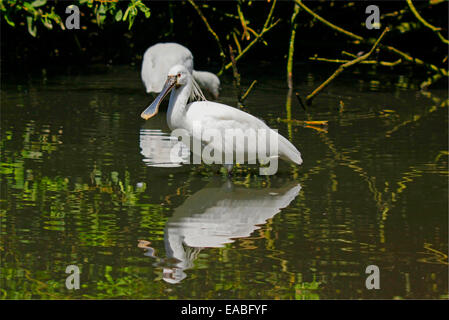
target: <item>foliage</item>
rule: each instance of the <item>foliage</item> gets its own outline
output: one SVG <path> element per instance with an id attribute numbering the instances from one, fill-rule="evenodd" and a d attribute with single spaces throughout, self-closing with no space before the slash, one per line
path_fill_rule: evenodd
<path id="1" fill-rule="evenodd" d="M 38 27 L 41 25 L 47 29 L 52 30 L 54 26 L 58 26 L 61 30 L 65 30 L 62 11 L 63 6 L 55 1 L 39 0 L 30 1 L 16 0 L 0 0 L 0 7 L 2 16 L 9 25 L 13 27 L 24 24 L 25 20 L 29 34 L 36 38 Z M 87 16 L 94 17 L 93 21 L 99 26 L 103 26 L 106 22 L 128 22 L 129 29 L 131 28 L 140 11 L 148 19 L 151 15 L 151 10 L 140 0 L 132 0 L 123 4 L 125 2 L 113 1 L 78 0 L 71 3 L 85 9 Z"/>
<path id="2" fill-rule="evenodd" d="M 39 59 L 39 63 L 45 63 L 46 59 L 55 65 L 55 58 L 60 57 L 63 64 L 69 57 L 74 62 L 74 57 L 81 57 L 82 62 L 115 61 L 140 63 L 143 51 L 151 44 L 162 41 L 176 41 L 198 50 L 194 53 L 197 61 L 209 60 L 219 66 L 217 74 L 233 70 L 239 101 L 243 102 L 256 82 L 255 78 L 245 82 L 237 67 L 248 56 L 276 59 L 285 63 L 288 86 L 293 87 L 293 66 L 297 60 L 310 60 L 340 63 L 335 57 L 343 52 L 355 56 L 370 49 L 382 30 L 368 30 L 365 26 L 365 3 L 358 1 L 271 1 L 252 1 L 246 0 L 222 2 L 213 2 L 194 0 L 170 2 L 152 2 L 140 0 L 123 1 L 109 0 L 75 0 L 68 3 L 79 6 L 81 17 L 81 30 L 68 35 L 65 25 L 67 1 L 30 0 L 0 0 L 1 14 L 5 25 L 10 25 L 4 33 L 16 34 L 27 31 L 31 36 L 42 40 L 31 44 L 29 39 L 11 39 L 24 37 L 7 37 L 9 46 L 18 50 L 11 50 L 11 59 Z M 381 8 L 381 27 L 391 30 L 379 46 L 371 60 L 363 61 L 360 65 L 368 64 L 372 66 L 391 67 L 409 66 L 426 72 L 427 80 L 422 83 L 423 88 L 448 77 L 447 66 L 447 18 L 440 14 L 447 8 L 447 1 L 407 1 L 403 2 L 373 2 Z M 322 58 L 326 55 L 334 58 Z M 118 34 L 121 41 L 116 41 Z"/>

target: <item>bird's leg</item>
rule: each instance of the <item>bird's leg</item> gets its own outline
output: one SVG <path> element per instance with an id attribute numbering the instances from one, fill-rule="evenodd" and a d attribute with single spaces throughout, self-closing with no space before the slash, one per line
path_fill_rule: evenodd
<path id="1" fill-rule="evenodd" d="M 231 177 L 232 176 L 233 164 L 224 164 L 224 168 L 225 167 L 227 171 L 228 177 Z"/>

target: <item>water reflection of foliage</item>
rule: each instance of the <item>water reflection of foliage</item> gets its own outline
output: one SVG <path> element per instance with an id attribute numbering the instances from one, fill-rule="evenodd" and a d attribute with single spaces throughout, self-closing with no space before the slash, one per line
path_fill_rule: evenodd
<path id="1" fill-rule="evenodd" d="M 70 127 L 52 127 L 29 122 L 23 131 L 6 128 L 1 138 L 2 162 L 2 190 L 1 213 L 2 225 L 12 227 L 8 232 L 2 226 L 2 262 L 3 288 L 12 288 L 1 294 L 7 298 L 31 298 L 35 297 L 60 298 L 76 297 L 95 298 L 127 297 L 131 294 L 137 298 L 172 297 L 185 298 L 188 291 L 194 297 L 216 298 L 218 292 L 222 297 L 239 298 L 257 297 L 261 290 L 265 296 L 285 299 L 325 297 L 333 297 L 328 286 L 334 280 L 363 277 L 363 272 L 353 272 L 389 244 L 385 226 L 411 185 L 419 177 L 428 173 L 447 176 L 447 151 L 440 151 L 431 157 L 432 161 L 407 164 L 399 168 L 396 177 L 382 182 L 353 154 L 354 149 L 342 147 L 328 134 L 316 131 L 314 135 L 329 151 L 315 163 L 309 163 L 306 169 L 289 169 L 287 173 L 306 187 L 289 212 L 270 221 L 250 237 L 225 248 L 200 252 L 190 279 L 207 278 L 210 284 L 200 293 L 192 282 L 186 282 L 184 291 L 163 286 L 156 268 L 150 266 L 147 259 L 129 253 L 138 238 L 148 237 L 154 242 L 157 250 L 163 250 L 159 242 L 163 239 L 163 230 L 170 211 L 217 173 L 205 165 L 163 177 L 163 183 L 151 184 L 153 177 L 145 170 L 123 165 L 127 161 L 133 161 L 132 157 L 123 157 L 117 151 L 123 124 L 119 114 L 102 112 L 108 107 L 99 96 L 89 106 L 99 124 L 86 135 L 75 136 L 85 148 L 79 161 L 81 170 L 71 166 L 58 166 L 58 170 L 51 170 L 42 164 L 59 158 L 68 139 L 64 134 Z M 371 195 L 364 211 L 375 207 L 376 217 L 353 217 L 333 205 L 343 179 L 338 166 L 346 167 L 367 186 L 366 190 Z M 84 285 L 79 292 L 67 292 L 63 284 L 65 265 L 74 261 L 83 264 Z M 273 181 L 268 177 L 260 179 L 252 170 L 241 167 L 236 170 L 235 184 L 249 188 L 265 188 Z M 285 251 L 282 245 L 303 238 L 308 239 L 312 259 L 305 261 Z M 429 115 L 446 111 L 445 102 L 433 97 L 431 106 L 417 110 L 418 121 L 426 122 Z M 368 118 L 375 118 L 389 128 L 401 123 L 409 116 L 398 113 L 396 118 L 379 116 L 370 109 Z M 314 180 L 323 181 L 323 203 L 318 206 L 309 199 L 314 197 L 307 190 Z M 270 263 L 251 273 L 245 267 L 255 252 L 258 259 L 269 259 Z M 353 114 L 348 107 L 337 121 L 356 122 L 367 115 Z M 56 253 L 42 265 L 35 254 L 40 251 Z M 443 251 L 438 241 L 424 246 L 425 252 L 434 250 Z M 445 258 L 434 252 L 438 257 L 427 259 L 438 267 Z M 367 241 L 364 233 L 379 234 L 379 240 Z M 291 139 L 296 139 L 295 126 L 289 125 L 288 130 Z M 236 269 L 235 274 L 227 274 L 219 264 Z M 432 285 L 440 284 L 431 271 L 428 276 Z M 387 139 L 382 131 L 375 139 L 380 143 Z M 392 138 L 408 126 L 404 125 L 393 133 Z M 360 297 L 364 294 L 354 290 L 354 296 Z M 320 209 L 326 210 L 327 215 L 320 216 Z M 285 222 L 287 233 L 279 227 Z M 219 271 L 213 275 L 208 269 Z M 356 256 L 339 256 L 348 253 Z M 360 232 L 360 223 L 365 229 Z"/>
<path id="2" fill-rule="evenodd" d="M 447 155 L 447 151 L 439 151 L 433 162 L 412 166 L 403 172 L 397 182 L 398 188 L 390 191 L 387 187 L 384 192 L 377 190 L 375 183 L 376 179 L 368 174 L 366 170 L 361 167 L 360 161 L 353 159 L 344 152 L 340 151 L 332 140 L 328 136 L 326 131 L 317 130 L 316 133 L 332 153 L 334 157 L 331 163 L 344 165 L 350 168 L 360 176 L 368 184 L 368 188 L 373 195 L 373 199 L 382 215 L 384 221 L 386 218 L 386 213 L 391 210 L 393 203 L 398 201 L 398 194 L 402 193 L 408 183 L 412 182 L 414 177 L 419 177 L 425 172 L 433 172 L 437 174 L 448 175 L 447 166 L 438 162 L 442 156 Z M 382 145 L 384 138 L 390 138 L 392 134 L 411 123 L 417 122 L 432 113 L 448 106 L 449 100 L 433 96 L 430 92 L 424 91 L 421 93 L 432 101 L 429 107 L 420 109 L 419 114 L 414 114 L 413 116 L 407 115 L 412 120 L 402 120 L 400 116 L 395 117 L 393 121 L 390 114 L 396 112 L 392 109 L 385 113 L 380 113 L 377 117 L 381 118 L 385 116 L 392 122 L 388 124 L 392 129 L 386 130 L 385 137 L 377 138 L 378 143 Z M 291 105 L 292 93 L 289 91 L 286 104 L 287 114 L 287 120 L 291 120 Z M 288 121 L 288 130 L 291 139 L 292 131 L 292 122 Z M 308 171 L 316 173 L 322 165 L 318 165 Z M 308 178 L 308 173 L 302 175 L 304 180 Z M 387 186 L 393 184 L 385 181 Z M 308 113 L 306 118 L 311 119 Z M 377 116 L 373 114 L 369 118 Z M 355 120 L 360 119 L 356 115 Z"/>

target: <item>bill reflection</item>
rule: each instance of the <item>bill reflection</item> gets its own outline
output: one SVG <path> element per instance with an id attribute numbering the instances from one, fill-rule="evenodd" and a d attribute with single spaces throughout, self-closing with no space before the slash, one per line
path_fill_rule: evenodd
<path id="1" fill-rule="evenodd" d="M 235 239 L 248 237 L 274 216 L 289 205 L 297 196 L 302 187 L 297 182 L 290 182 L 279 188 L 271 188 L 251 189 L 233 185 L 231 181 L 221 182 L 214 181 L 187 199 L 182 205 L 175 209 L 173 215 L 167 222 L 164 235 L 166 258 L 163 263 L 163 279 L 169 283 L 178 283 L 187 277 L 185 270 L 192 268 L 195 260 L 202 249 L 207 248 L 219 248 L 235 241 Z"/>

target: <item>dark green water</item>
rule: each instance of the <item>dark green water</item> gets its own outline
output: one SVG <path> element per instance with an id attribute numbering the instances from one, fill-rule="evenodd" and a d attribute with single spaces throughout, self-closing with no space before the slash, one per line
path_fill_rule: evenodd
<path id="1" fill-rule="evenodd" d="M 203 165 L 166 166 L 166 153 L 171 146 L 164 112 L 145 123 L 139 116 L 149 99 L 144 93 L 137 70 L 117 67 L 105 73 L 95 72 L 86 75 L 37 77 L 27 81 L 2 81 L 1 106 L 1 251 L 0 296 L 7 299 L 76 298 L 226 299 L 231 298 L 301 299 L 364 298 L 448 298 L 448 115 L 447 90 L 419 93 L 416 83 L 403 76 L 342 78 L 330 86 L 308 110 L 310 120 L 329 120 L 328 128 L 313 128 L 277 122 L 279 118 L 307 119 L 294 95 L 289 109 L 284 77 L 254 77 L 260 81 L 246 102 L 246 110 L 264 120 L 291 140 L 302 153 L 304 164 L 296 169 L 283 162 L 276 177 L 257 176 L 257 171 L 238 167 L 231 180 L 217 170 Z M 77 265 L 81 271 L 79 290 L 69 291 L 65 285 L 67 265 Z M 323 77 L 307 73 L 297 80 L 300 93 L 308 93 L 319 84 Z M 380 290 L 366 290 L 367 265 L 377 265 L 380 270 Z M 232 106 L 237 104 L 230 80 L 224 79 L 221 101 Z"/>

